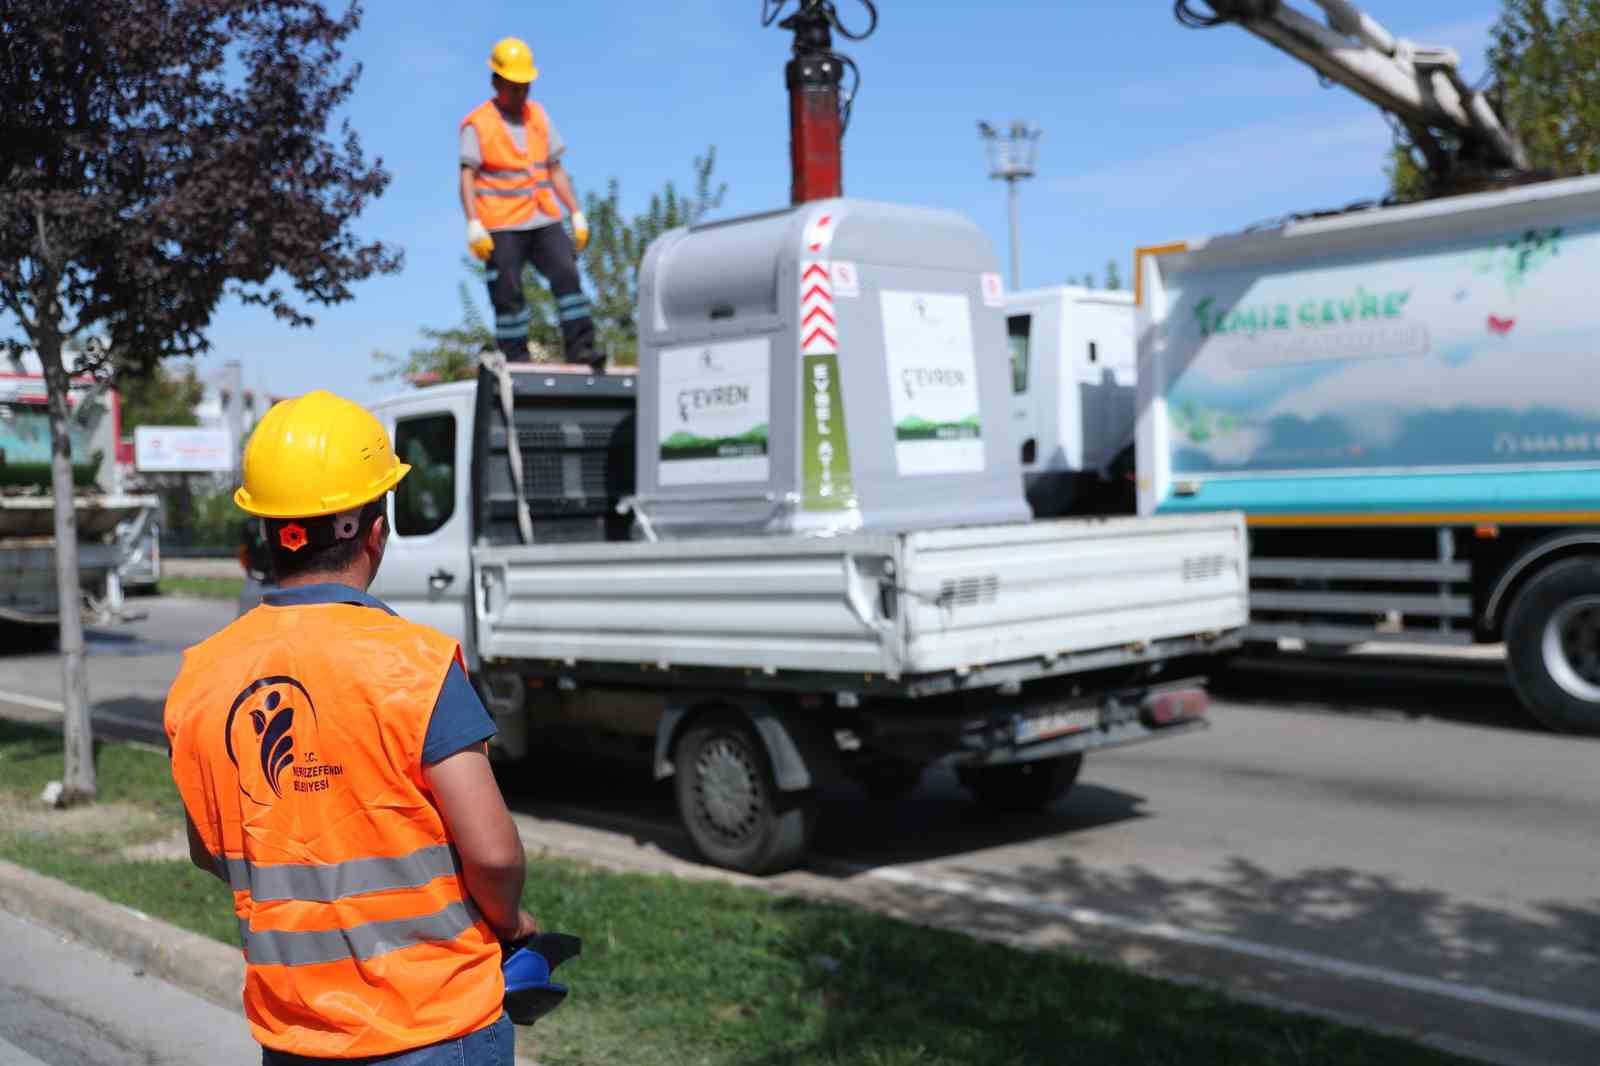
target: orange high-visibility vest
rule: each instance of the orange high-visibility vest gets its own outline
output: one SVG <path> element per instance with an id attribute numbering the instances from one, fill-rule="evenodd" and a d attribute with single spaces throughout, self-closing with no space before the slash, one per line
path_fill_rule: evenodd
<path id="1" fill-rule="evenodd" d="M 460 126 L 473 125 L 483 158 L 475 178 L 475 207 L 478 218 L 488 230 L 512 228 L 527 223 L 539 212 L 559 220 L 561 213 L 550 178 L 548 120 L 542 106 L 529 101 L 524 104 L 524 128 L 526 132 L 527 151 L 520 151 L 494 101 L 490 99 L 467 115 Z"/>
<path id="2" fill-rule="evenodd" d="M 191 820 L 231 887 L 247 966 L 242 1000 L 254 1038 L 265 1047 L 293 1054 L 334 1058 L 386 1055 L 466 1035 L 494 1023 L 502 1012 L 504 989 L 498 940 L 470 901 L 446 827 L 423 778 L 421 755 L 431 713 L 458 646 L 446 636 L 370 606 L 330 604 L 258 607 L 187 652 L 164 711 L 174 778 Z"/>

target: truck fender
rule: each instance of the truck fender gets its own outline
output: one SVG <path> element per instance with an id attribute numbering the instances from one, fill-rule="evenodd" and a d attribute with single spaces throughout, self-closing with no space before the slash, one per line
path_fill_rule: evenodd
<path id="1" fill-rule="evenodd" d="M 1485 603 L 1482 619 L 1484 631 L 1498 633 L 1511 603 L 1520 587 L 1539 570 L 1549 563 L 1576 555 L 1600 553 L 1600 530 L 1572 530 L 1545 537 L 1524 548 L 1501 573 Z"/>
<path id="2" fill-rule="evenodd" d="M 676 769 L 671 760 L 672 749 L 682 729 L 695 713 L 712 709 L 732 709 L 745 716 L 761 739 L 771 761 L 777 786 L 781 791 L 792 792 L 811 788 L 815 783 L 801 746 L 776 710 L 764 703 L 742 699 L 735 701 L 714 698 L 692 701 L 669 701 L 658 723 L 655 743 L 654 776 L 657 781 L 674 775 Z"/>

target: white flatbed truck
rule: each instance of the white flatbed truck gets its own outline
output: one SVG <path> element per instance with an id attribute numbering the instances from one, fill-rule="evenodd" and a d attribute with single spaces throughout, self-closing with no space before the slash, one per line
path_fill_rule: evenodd
<path id="1" fill-rule="evenodd" d="M 505 759 L 575 745 L 607 754 L 634 753 L 675 786 L 680 816 L 698 848 L 713 864 L 756 873 L 798 863 L 812 837 L 816 788 L 846 778 L 882 796 L 913 788 L 926 766 L 947 759 L 977 801 L 1006 811 L 1043 806 L 1068 791 L 1088 750 L 1181 735 L 1204 726 L 1203 657 L 1235 646 L 1248 612 L 1245 531 L 1238 515 L 1031 521 L 1010 430 L 1003 308 L 979 291 L 992 252 L 974 226 L 947 214 L 831 200 L 757 218 L 667 234 L 650 254 L 641 286 L 642 372 L 598 376 L 529 364 L 396 396 L 373 406 L 412 472 L 391 498 L 391 540 L 374 592 L 403 615 L 457 636 L 500 732 L 493 749 Z M 830 316 L 838 357 L 804 354 L 799 303 L 817 299 L 819 218 L 829 217 L 833 251 L 850 255 L 855 305 L 840 298 Z M 959 390 L 981 409 L 949 433 L 898 433 L 882 391 L 932 383 Z M 905 366 L 892 351 L 897 330 L 928 330 L 921 313 L 948 318 L 942 364 Z M 884 270 L 851 248 L 880 245 L 898 231 L 917 235 L 906 266 Z M 912 316 L 909 324 L 891 318 L 888 361 L 870 295 L 884 291 L 883 306 Z M 818 451 L 836 494 L 819 493 Z M 738 273 L 743 286 L 715 276 L 720 264 Z M 922 397 L 919 415 L 943 410 Z"/>

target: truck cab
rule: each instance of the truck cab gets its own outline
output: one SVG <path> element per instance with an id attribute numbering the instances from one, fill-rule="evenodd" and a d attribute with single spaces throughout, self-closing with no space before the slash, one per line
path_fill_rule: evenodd
<path id="1" fill-rule="evenodd" d="M 1019 447 L 1027 500 L 1036 517 L 1052 517 L 1075 513 L 1132 513 L 1132 498 L 1119 506 L 1107 498 L 1107 484 L 1117 459 L 1133 442 L 1136 394 L 1135 304 L 1131 293 L 1070 286 L 1056 286 L 1006 294 L 1005 307 L 1012 385 L 1012 425 Z"/>

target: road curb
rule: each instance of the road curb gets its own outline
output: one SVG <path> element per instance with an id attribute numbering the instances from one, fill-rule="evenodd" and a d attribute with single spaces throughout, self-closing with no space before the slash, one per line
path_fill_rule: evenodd
<path id="1" fill-rule="evenodd" d="M 75 887 L 8 862 L 0 861 L 0 909 L 37 921 L 91 945 L 161 979 L 243 1016 L 241 998 L 244 976 L 243 956 L 238 950 Z"/>
<path id="2" fill-rule="evenodd" d="M 0 859 L 0 909 L 27 918 L 124 961 L 146 974 L 180 987 L 243 1018 L 242 993 L 245 969 L 242 951 L 9 862 Z M 518 1054 L 515 1066 L 538 1066 L 534 1061 Z"/>

